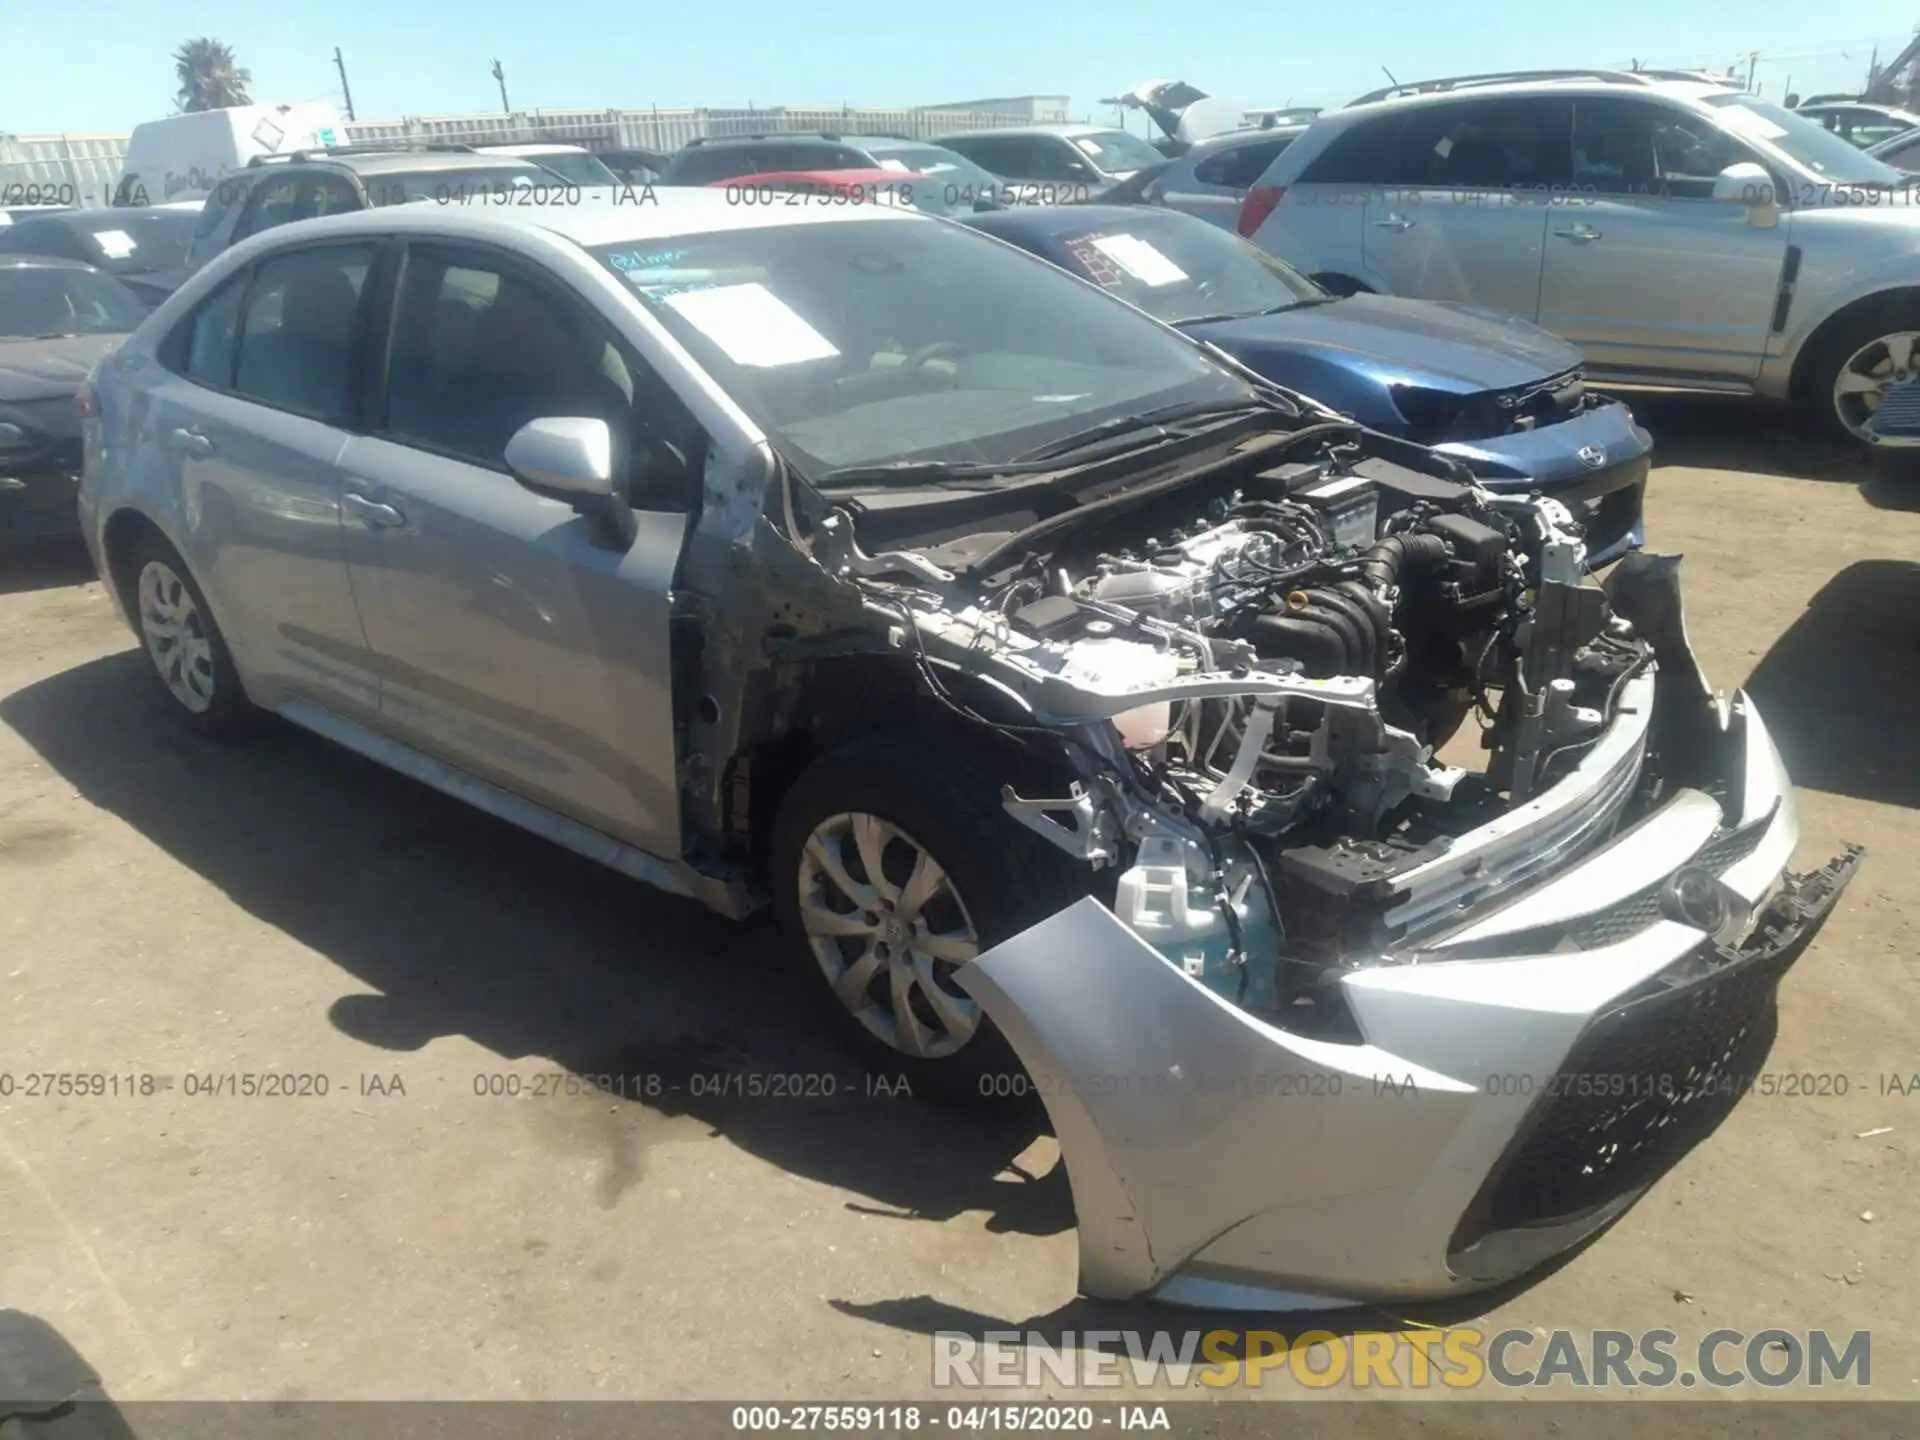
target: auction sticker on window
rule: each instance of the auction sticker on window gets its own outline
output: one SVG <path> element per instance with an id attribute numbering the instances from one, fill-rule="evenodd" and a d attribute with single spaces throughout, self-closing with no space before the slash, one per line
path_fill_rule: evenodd
<path id="1" fill-rule="evenodd" d="M 1148 286 L 1160 287 L 1188 280 L 1189 276 L 1153 245 L 1137 236 L 1126 234 L 1097 237 L 1091 243 L 1124 269 Z"/>
<path id="2" fill-rule="evenodd" d="M 118 230 L 105 230 L 96 232 L 93 237 L 103 252 L 111 259 L 123 259 L 131 256 L 136 248 L 136 243 L 126 232 Z"/>
<path id="3" fill-rule="evenodd" d="M 775 367 L 837 356 L 837 348 L 778 297 L 758 281 L 682 292 L 661 298 L 711 339 L 737 364 L 754 367 Z"/>

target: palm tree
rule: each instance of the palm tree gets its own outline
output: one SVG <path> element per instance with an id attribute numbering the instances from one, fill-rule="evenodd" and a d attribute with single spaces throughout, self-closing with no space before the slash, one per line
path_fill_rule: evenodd
<path id="1" fill-rule="evenodd" d="M 184 113 L 251 104 L 247 89 L 251 79 L 250 72 L 237 66 L 233 52 L 226 44 L 210 38 L 197 38 L 182 43 L 172 56 L 180 86 L 176 99 L 177 107 Z"/>

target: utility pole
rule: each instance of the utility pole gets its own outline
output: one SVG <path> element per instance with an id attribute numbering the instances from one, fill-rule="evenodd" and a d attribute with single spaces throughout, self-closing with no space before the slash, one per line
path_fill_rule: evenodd
<path id="1" fill-rule="evenodd" d="M 503 112 L 511 114 L 511 108 L 505 83 L 502 63 L 496 58 L 491 65 L 491 75 L 498 81 Z"/>
<path id="2" fill-rule="evenodd" d="M 348 78 L 340 48 L 336 46 L 333 59 L 341 79 L 346 113 L 350 122 L 356 119 Z"/>

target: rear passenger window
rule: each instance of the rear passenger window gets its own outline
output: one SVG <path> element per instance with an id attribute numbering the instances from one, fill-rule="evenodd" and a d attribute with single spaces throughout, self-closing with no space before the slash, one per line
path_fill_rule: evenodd
<path id="1" fill-rule="evenodd" d="M 1291 137 L 1233 147 L 1200 162 L 1194 169 L 1195 179 L 1201 183 L 1240 190 L 1250 189 L 1289 142 Z"/>
<path id="2" fill-rule="evenodd" d="M 1392 114 L 1358 124 L 1336 136 L 1319 156 L 1311 160 L 1299 177 L 1299 183 L 1316 183 L 1371 186 L 1393 183 L 1391 175 L 1402 115 Z"/>
<path id="3" fill-rule="evenodd" d="M 343 177 L 334 175 L 317 175 L 311 182 L 310 192 L 301 208 L 301 218 L 316 218 L 363 209 L 361 198 L 351 183 Z"/>
<path id="4" fill-rule="evenodd" d="M 180 366 L 187 379 L 214 389 L 225 390 L 232 388 L 241 306 L 245 293 L 247 276 L 242 274 L 229 282 L 197 310 L 187 323 L 187 334 Z"/>
<path id="5" fill-rule="evenodd" d="M 351 352 L 360 295 L 375 251 L 370 243 L 316 247 L 273 257 L 257 266 L 241 329 L 234 390 L 247 398 L 329 422 L 338 422 L 345 416 Z"/>
<path id="6" fill-rule="evenodd" d="M 1524 190 L 1567 185 L 1572 179 L 1572 103 L 1566 100 L 1529 98 L 1431 105 L 1406 114 L 1385 183 L 1420 188 L 1476 190 Z"/>

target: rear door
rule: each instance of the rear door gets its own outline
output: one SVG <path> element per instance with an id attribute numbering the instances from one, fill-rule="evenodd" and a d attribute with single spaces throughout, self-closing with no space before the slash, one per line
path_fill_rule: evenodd
<path id="1" fill-rule="evenodd" d="M 1752 379 L 1758 372 L 1779 290 L 1788 242 L 1787 216 L 1711 198 L 1715 176 L 1729 165 L 1763 158 L 1704 116 L 1656 99 L 1614 96 L 1576 100 L 1573 203 L 1552 210 L 1538 321 L 1581 346 L 1598 371 L 1703 379 Z"/>
<path id="2" fill-rule="evenodd" d="M 344 456 L 347 520 L 372 547 L 353 568 L 353 583 L 384 675 L 383 722 L 399 738 L 466 771 L 659 856 L 679 855 L 678 795 L 668 639 L 669 590 L 694 501 L 703 437 L 664 385 L 591 306 L 545 269 L 490 247 L 409 244 L 397 285 L 384 390 L 369 436 L 354 439 Z M 632 493 L 640 533 L 625 551 L 606 548 L 589 522 L 564 503 L 532 494 L 507 471 L 503 448 L 521 424 L 550 415 L 607 419 L 616 434 L 615 462 L 627 478 L 659 474 L 669 441 L 690 463 L 668 467 L 679 487 Z"/>
<path id="3" fill-rule="evenodd" d="M 1572 102 L 1556 97 L 1508 97 L 1429 103 L 1405 111 L 1395 137 L 1382 191 L 1368 197 L 1362 244 L 1367 267 L 1394 294 L 1433 300 L 1479 304 L 1533 320 L 1537 312 L 1550 197 L 1567 184 L 1571 160 Z"/>
<path id="4" fill-rule="evenodd" d="M 1228 229 L 1234 229 L 1247 191 L 1260 177 L 1276 157 L 1290 144 L 1293 136 L 1276 136 L 1265 139 L 1223 146 L 1193 162 L 1178 162 L 1156 186 L 1163 204 Z"/>
<path id="5" fill-rule="evenodd" d="M 354 392 L 357 330 L 376 246 L 364 242 L 323 244 L 275 253 L 221 286 L 172 331 L 162 345 L 146 441 L 167 456 L 180 502 L 177 538 L 216 611 L 256 701 L 271 706 L 300 695 L 363 722 L 378 719 L 378 686 L 349 582 L 348 561 L 353 537 L 342 525 L 339 463 Z"/>

